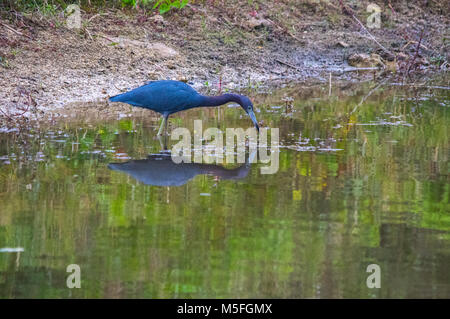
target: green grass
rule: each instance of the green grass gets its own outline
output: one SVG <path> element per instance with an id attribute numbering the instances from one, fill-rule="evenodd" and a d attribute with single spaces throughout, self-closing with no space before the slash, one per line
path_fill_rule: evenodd
<path id="1" fill-rule="evenodd" d="M 89 10 L 109 7 L 118 8 L 134 8 L 138 7 L 151 10 L 158 9 L 161 14 L 165 13 L 174 8 L 181 9 L 185 7 L 188 4 L 189 0 L 115 0 L 0 0 L 0 9 L 5 9 L 28 12 L 29 11 L 40 11 L 43 13 L 53 13 L 59 10 L 64 9 L 71 4 L 78 4 L 82 9 Z"/>

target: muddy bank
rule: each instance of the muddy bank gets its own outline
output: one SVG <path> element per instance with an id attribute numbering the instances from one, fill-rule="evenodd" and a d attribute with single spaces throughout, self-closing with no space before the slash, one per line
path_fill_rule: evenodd
<path id="1" fill-rule="evenodd" d="M 155 79 L 174 79 L 186 81 L 204 93 L 214 94 L 220 91 L 232 90 L 237 91 L 291 81 L 326 82 L 332 72 L 332 81 L 361 81 L 395 75 L 396 69 L 387 64 L 397 62 L 387 55 L 352 18 L 342 13 L 342 8 L 329 1 L 300 1 L 301 5 L 295 6 L 283 2 L 278 5 L 261 5 L 257 11 L 245 5 L 239 9 L 233 1 L 226 7 L 220 5 L 210 6 L 191 4 L 183 10 L 171 12 L 163 17 L 153 13 L 107 9 L 92 13 L 82 12 L 82 29 L 66 29 L 64 15 L 47 17 L 36 14 L 22 14 L 2 12 L 0 24 L 1 34 L 0 98 L 3 114 L 27 114 L 31 111 L 46 112 L 61 108 L 72 108 L 78 102 L 92 102 L 93 108 L 108 97 Z M 392 9 L 381 4 L 383 23 L 382 28 L 369 30 L 381 45 L 390 51 L 404 54 L 405 61 L 414 62 L 422 74 L 445 72 L 448 58 L 448 45 L 443 39 L 449 24 L 445 9 L 399 3 Z M 349 68 L 349 57 L 356 53 L 379 57 L 382 65 L 371 62 L 366 66 L 379 69 L 355 72 Z M 364 18 L 366 2 L 362 1 L 352 6 L 355 13 Z M 421 31 L 426 25 L 426 35 Z"/>

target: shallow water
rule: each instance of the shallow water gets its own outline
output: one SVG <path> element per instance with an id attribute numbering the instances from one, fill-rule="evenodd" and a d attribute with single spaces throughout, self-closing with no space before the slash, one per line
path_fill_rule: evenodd
<path id="1" fill-rule="evenodd" d="M 265 126 L 280 128 L 280 165 L 277 174 L 262 175 L 258 163 L 226 166 L 190 164 L 179 167 L 160 155 L 148 157 L 162 149 L 155 136 L 158 123 L 153 115 L 120 116 L 109 120 L 61 119 L 42 125 L 40 130 L 1 130 L 0 138 L 0 297 L 5 298 L 103 298 L 393 298 L 450 298 L 450 228 L 448 163 L 449 147 L 449 91 L 383 86 L 367 96 L 373 86 L 367 85 L 335 89 L 328 97 L 328 87 L 305 88 L 291 87 L 263 93 L 253 92 L 257 117 Z M 249 127 L 252 123 L 239 108 L 223 106 L 219 109 L 190 110 L 172 118 L 170 126 L 193 128 L 193 119 L 203 119 L 203 127 Z M 68 264 L 79 264 L 81 271 L 81 289 L 69 289 L 66 285 Z M 381 288 L 368 288 L 366 284 L 369 264 L 380 265 Z M 108 164 L 129 162 L 128 166 Z"/>

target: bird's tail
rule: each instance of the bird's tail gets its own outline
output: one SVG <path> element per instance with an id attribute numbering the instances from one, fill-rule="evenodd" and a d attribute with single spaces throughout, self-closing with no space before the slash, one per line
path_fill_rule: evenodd
<path id="1" fill-rule="evenodd" d="M 124 95 L 127 93 L 123 93 L 121 94 L 120 94 L 113 96 L 109 98 L 109 101 L 114 102 L 123 102 Z"/>

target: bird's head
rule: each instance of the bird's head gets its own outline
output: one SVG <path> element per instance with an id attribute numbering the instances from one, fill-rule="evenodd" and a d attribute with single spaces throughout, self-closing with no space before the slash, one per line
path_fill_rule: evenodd
<path id="1" fill-rule="evenodd" d="M 258 122 L 255 116 L 252 102 L 251 101 L 248 97 L 243 95 L 239 95 L 239 100 L 238 102 L 245 111 L 250 117 L 254 124 L 258 132 L 259 132 L 259 127 Z"/>

